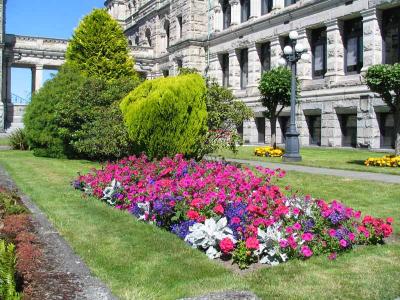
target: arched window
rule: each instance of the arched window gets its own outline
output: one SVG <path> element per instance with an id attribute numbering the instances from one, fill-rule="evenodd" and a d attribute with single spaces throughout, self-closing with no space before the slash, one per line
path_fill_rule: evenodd
<path id="1" fill-rule="evenodd" d="M 151 31 L 148 27 L 145 32 L 146 42 L 147 40 L 147 44 L 150 48 L 152 46 L 151 33 Z"/>
<path id="2" fill-rule="evenodd" d="M 273 0 L 262 0 L 261 5 L 262 16 L 263 15 L 264 15 L 272 11 L 273 5 Z"/>
<path id="3" fill-rule="evenodd" d="M 222 7 L 223 19 L 223 29 L 228 29 L 231 23 L 231 7 L 229 3 L 229 0 L 222 0 L 221 7 Z"/>

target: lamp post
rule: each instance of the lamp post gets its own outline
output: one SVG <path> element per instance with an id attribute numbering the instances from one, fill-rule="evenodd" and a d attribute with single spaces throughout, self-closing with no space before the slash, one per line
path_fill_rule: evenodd
<path id="1" fill-rule="evenodd" d="M 296 125 L 296 105 L 297 83 L 296 79 L 297 67 L 297 62 L 301 59 L 301 55 L 308 51 L 304 49 L 303 45 L 297 43 L 298 35 L 297 31 L 291 31 L 289 35 L 290 45 L 286 46 L 283 51 L 284 52 L 280 62 L 281 65 L 286 65 L 286 62 L 288 62 L 291 68 L 292 73 L 291 86 L 291 104 L 290 121 L 290 125 L 286 133 L 286 137 L 285 154 L 283 157 L 283 161 L 294 162 L 301 161 L 302 159 L 299 150 L 300 150 L 299 135 Z"/>

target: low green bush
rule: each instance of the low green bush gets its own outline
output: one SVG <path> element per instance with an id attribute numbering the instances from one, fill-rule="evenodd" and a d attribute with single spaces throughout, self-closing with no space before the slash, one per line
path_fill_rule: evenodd
<path id="1" fill-rule="evenodd" d="M 16 291 L 15 268 L 16 263 L 15 246 L 11 244 L 6 243 L 4 240 L 0 240 L 0 299 L 11 300 L 17 300 L 21 299 L 21 295 Z"/>
<path id="2" fill-rule="evenodd" d="M 21 214 L 26 212 L 26 210 L 23 206 L 18 203 L 19 197 L 16 193 L 7 190 L 2 188 L 0 188 L 0 216 L 5 215 Z"/>
<path id="3" fill-rule="evenodd" d="M 29 147 L 28 144 L 27 138 L 24 129 L 18 129 L 14 131 L 9 135 L 9 144 L 13 150 L 28 150 Z"/>
<path id="4" fill-rule="evenodd" d="M 121 107 L 130 138 L 134 141 L 134 148 L 136 153 L 145 152 L 150 158 L 158 158 L 166 156 L 172 156 L 178 153 L 182 153 L 187 157 L 195 157 L 197 156 L 200 139 L 207 133 L 207 114 L 205 98 L 206 88 L 205 82 L 200 75 L 194 74 L 165 78 L 161 78 L 144 82 L 127 96 L 121 103 Z"/>

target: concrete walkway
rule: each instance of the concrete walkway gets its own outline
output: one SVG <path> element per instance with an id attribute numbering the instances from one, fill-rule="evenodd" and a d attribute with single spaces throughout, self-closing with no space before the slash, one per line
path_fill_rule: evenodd
<path id="1" fill-rule="evenodd" d="M 375 181 L 394 184 L 400 184 L 400 176 L 380 173 L 364 172 L 334 169 L 312 167 L 297 165 L 286 164 L 265 162 L 248 160 L 236 159 L 225 159 L 226 161 L 249 165 L 254 166 L 260 166 L 268 168 L 275 169 L 280 168 L 287 171 L 295 171 L 314 174 L 341 177 L 349 178 L 358 180 L 362 180 Z"/>

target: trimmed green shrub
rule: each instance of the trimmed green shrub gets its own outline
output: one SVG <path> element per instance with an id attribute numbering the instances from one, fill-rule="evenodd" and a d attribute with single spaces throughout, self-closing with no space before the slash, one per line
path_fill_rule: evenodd
<path id="1" fill-rule="evenodd" d="M 129 134 L 134 143 L 136 153 L 143 151 L 151 158 L 158 158 L 166 156 L 172 156 L 178 153 L 181 153 L 188 157 L 197 157 L 199 141 L 206 134 L 207 128 L 207 113 L 205 100 L 206 86 L 204 81 L 200 75 L 194 74 L 165 78 L 161 78 L 144 82 L 132 92 L 122 101 L 121 106 L 125 123 L 127 126 Z"/>
<path id="2" fill-rule="evenodd" d="M 21 214 L 26 212 L 26 210 L 23 206 L 18 203 L 19 197 L 16 193 L 5 189 L 0 188 L 0 218 L 4 215 L 6 215 Z"/>
<path id="3" fill-rule="evenodd" d="M 64 66 L 52 80 L 47 81 L 41 89 L 36 93 L 32 97 L 31 103 L 27 107 L 24 116 L 24 122 L 26 134 L 29 146 L 33 150 L 35 155 L 40 156 L 59 158 L 64 158 L 72 155 L 73 152 L 67 140 L 63 139 L 59 129 L 59 116 L 57 110 L 57 105 L 63 102 L 67 99 L 78 99 L 80 92 L 85 81 L 85 78 L 77 69 L 70 66 Z"/>
<path id="4" fill-rule="evenodd" d="M 12 244 L 7 244 L 4 240 L 0 240 L 0 299 L 14 300 L 21 299 L 21 295 L 16 292 L 15 269 L 16 261 L 15 250 L 15 246 Z"/>
<path id="5" fill-rule="evenodd" d="M 101 78 L 105 80 L 117 79 L 127 77 L 138 79 L 137 74 L 134 70 L 134 62 L 129 53 L 127 40 L 121 27 L 116 20 L 109 15 L 105 9 L 95 9 L 88 15 L 84 17 L 75 31 L 67 49 L 66 58 L 67 63 L 76 65 L 86 76 Z"/>
<path id="6" fill-rule="evenodd" d="M 27 138 L 24 129 L 17 129 L 10 134 L 9 139 L 9 144 L 13 150 L 28 150 L 29 147 L 28 144 Z"/>

